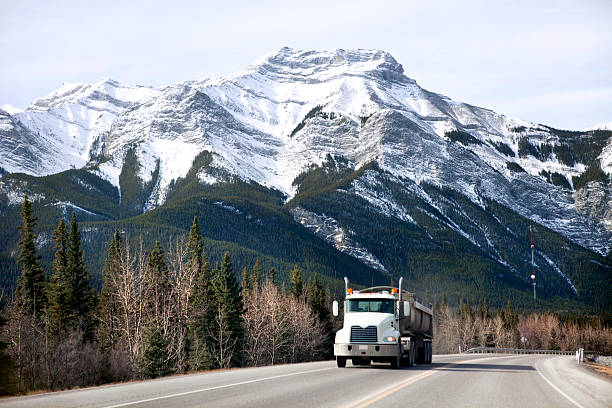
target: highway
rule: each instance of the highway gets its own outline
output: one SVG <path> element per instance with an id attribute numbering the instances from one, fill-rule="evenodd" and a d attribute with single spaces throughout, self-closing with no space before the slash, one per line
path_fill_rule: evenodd
<path id="1" fill-rule="evenodd" d="M 432 364 L 394 370 L 385 365 L 374 365 L 367 367 L 353 367 L 349 362 L 346 368 L 337 368 L 333 361 L 216 371 L 151 380 L 10 398 L 0 399 L 0 407 L 103 407 L 107 408 L 134 407 L 266 407 L 426 407 L 580 407 L 585 408 L 612 407 L 612 382 L 575 363 L 574 357 L 526 355 L 435 355 Z"/>

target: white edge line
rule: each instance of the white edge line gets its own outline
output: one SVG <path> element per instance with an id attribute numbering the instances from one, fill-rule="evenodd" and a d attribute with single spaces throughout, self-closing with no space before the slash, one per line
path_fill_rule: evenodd
<path id="1" fill-rule="evenodd" d="M 171 398 L 202 392 L 210 391 L 220 389 L 264 381 L 273 379 L 317 372 L 333 369 L 333 367 L 329 367 L 327 368 L 319 369 L 299 372 L 267 377 L 245 381 L 241 382 L 206 388 L 172 394 L 135 401 L 106 406 L 103 408 L 116 408 L 139 404 L 154 401 Z"/>
<path id="2" fill-rule="evenodd" d="M 559 388 L 543 375 L 543 373 L 539 370 L 537 370 L 537 366 L 536 365 L 536 370 L 541 377 L 553 388 L 563 396 L 577 407 L 581 408 L 585 408 L 584 407 L 569 396 Z"/>

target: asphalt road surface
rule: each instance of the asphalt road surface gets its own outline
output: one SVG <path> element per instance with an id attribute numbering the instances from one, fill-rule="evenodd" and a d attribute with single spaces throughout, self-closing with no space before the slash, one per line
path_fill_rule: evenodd
<path id="1" fill-rule="evenodd" d="M 0 407 L 134 407 L 267 407 L 454 407 L 580 407 L 585 408 L 612 407 L 612 382 L 577 365 L 573 357 L 561 356 L 511 355 L 435 355 L 433 364 L 393 370 L 386 365 L 373 365 L 369 367 L 352 367 L 349 362 L 346 368 L 340 369 L 331 361 L 257 368 L 237 369 L 171 377 L 167 378 L 5 399 L 0 400 Z"/>

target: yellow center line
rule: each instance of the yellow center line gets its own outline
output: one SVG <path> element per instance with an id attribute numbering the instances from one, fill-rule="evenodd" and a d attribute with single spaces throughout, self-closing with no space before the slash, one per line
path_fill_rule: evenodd
<path id="1" fill-rule="evenodd" d="M 498 358 L 516 357 L 514 354 L 513 356 L 495 357 L 479 358 L 453 363 L 448 363 L 431 370 L 409 378 L 363 398 L 347 406 L 346 408 L 363 408 L 368 406 L 391 394 L 396 392 L 410 385 L 445 369 L 468 363 Z"/>

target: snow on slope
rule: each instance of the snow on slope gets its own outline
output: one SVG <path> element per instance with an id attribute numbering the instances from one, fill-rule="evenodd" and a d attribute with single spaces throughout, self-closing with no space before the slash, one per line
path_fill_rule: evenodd
<path id="1" fill-rule="evenodd" d="M 44 175 L 56 173 L 71 168 L 79 168 L 85 166 L 90 158 L 100 153 L 100 149 L 116 117 L 128 108 L 159 93 L 154 88 L 139 86 L 124 86 L 111 79 L 105 79 L 94 84 L 65 84 L 57 90 L 35 101 L 24 111 L 13 115 L 14 119 L 38 137 L 34 144 L 52 153 L 46 157 L 39 157 L 34 175 Z"/>
<path id="2" fill-rule="evenodd" d="M 600 163 L 602 170 L 610 176 L 612 176 L 612 139 L 610 139 L 607 144 L 603 149 L 599 157 Z"/>
<path id="3" fill-rule="evenodd" d="M 377 258 L 358 242 L 357 243 L 351 232 L 342 227 L 337 220 L 324 214 L 317 214 L 300 207 L 290 209 L 294 219 L 317 236 L 332 245 L 337 249 L 360 260 L 365 264 L 375 269 L 388 273 L 388 271 L 384 266 Z"/>
<path id="4" fill-rule="evenodd" d="M 23 109 L 16 107 L 13 106 L 9 104 L 5 104 L 5 105 L 0 106 L 0 110 L 1 109 L 10 114 L 13 115 L 15 114 L 23 111 Z"/>
<path id="5" fill-rule="evenodd" d="M 134 148 L 141 165 L 139 175 L 143 183 L 150 181 L 159 163 L 159 177 L 144 210 L 163 204 L 171 181 L 186 174 L 197 154 L 206 150 L 214 153 L 212 166 L 282 192 L 290 199 L 296 192 L 295 177 L 313 165 L 321 165 L 328 154 L 345 157 L 357 167 L 376 159 L 382 169 L 398 177 L 455 189 L 482 207 L 484 197 L 497 200 L 520 214 L 558 231 L 584 245 L 604 253 L 612 247 L 612 238 L 586 218 L 576 213 L 571 193 L 544 181 L 542 171 L 559 173 L 569 181 L 584 171 L 584 164 L 565 165 L 553 155 L 541 160 L 529 155 L 518 155 L 520 142 L 526 138 L 537 145 L 560 142 L 547 128 L 453 100 L 425 90 L 403 74 L 403 67 L 388 53 L 378 50 L 305 51 L 283 48 L 257 60 L 243 70 L 226 77 L 213 77 L 183 82 L 158 90 L 146 87 L 124 86 L 112 80 L 104 80 L 93 85 L 77 84 L 66 85 L 49 95 L 34 102 L 25 112 L 17 113 L 7 126 L 23 126 L 46 148 L 39 151 L 57 159 L 49 164 L 37 162 L 22 169 L 35 174 L 46 174 L 97 162 L 97 156 L 105 159 L 95 172 L 116 185 L 127 151 Z M 410 222 L 406 212 L 358 184 L 357 192 L 385 212 Z M 474 140 L 469 143 L 451 142 L 446 133 L 453 130 L 464 132 Z M 603 170 L 612 171 L 611 147 L 610 143 L 601 157 Z M 209 184 L 215 182 L 215 175 L 207 173 L 199 176 Z M 510 170 L 508 162 L 520 166 L 526 174 Z"/>

